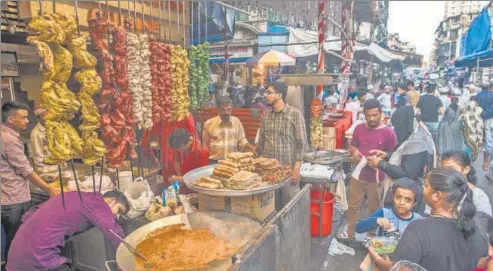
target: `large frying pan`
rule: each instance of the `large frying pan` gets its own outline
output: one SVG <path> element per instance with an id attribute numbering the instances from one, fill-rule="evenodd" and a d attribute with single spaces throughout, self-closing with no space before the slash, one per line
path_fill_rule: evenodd
<path id="1" fill-rule="evenodd" d="M 220 212 L 201 212 L 197 213 L 183 214 L 164 218 L 150 223 L 137 229 L 124 239 L 130 244 L 135 247 L 148 236 L 148 234 L 159 228 L 177 224 L 189 224 L 192 229 L 209 229 L 215 235 L 223 239 L 240 248 L 246 244 L 261 228 L 259 224 L 248 218 L 228 213 Z M 117 250 L 116 257 L 117 264 L 120 270 L 127 271 L 148 271 L 150 270 L 138 266 L 134 255 L 128 250 L 124 244 L 120 244 Z M 199 270 L 216 271 L 221 271 L 226 270 L 232 263 L 230 258 L 225 260 L 213 262 L 209 268 Z"/>

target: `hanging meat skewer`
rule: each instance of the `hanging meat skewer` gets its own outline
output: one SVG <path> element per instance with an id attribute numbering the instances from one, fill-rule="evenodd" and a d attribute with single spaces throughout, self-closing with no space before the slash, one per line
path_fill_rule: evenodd
<path id="1" fill-rule="evenodd" d="M 135 143 L 135 133 L 133 129 L 134 120 L 132 116 L 130 107 L 131 103 L 131 96 L 126 89 L 129 81 L 125 81 L 126 75 L 125 55 L 121 55 L 125 51 L 125 40 L 124 29 L 120 28 L 115 28 L 113 33 L 114 41 L 113 48 L 115 51 L 115 58 L 110 52 L 104 36 L 109 23 L 100 15 L 89 20 L 89 31 L 95 51 L 99 52 L 103 67 L 101 72 L 103 88 L 100 107 L 101 111 L 101 120 L 103 127 L 102 133 L 108 150 L 106 154 L 108 167 L 113 168 L 121 168 L 124 164 L 127 155 L 127 151 L 130 147 L 129 153 L 131 158 L 136 158 L 136 154 L 134 149 Z M 117 85 L 121 90 L 120 94 L 117 91 Z M 117 77 L 119 80 L 112 80 Z"/>

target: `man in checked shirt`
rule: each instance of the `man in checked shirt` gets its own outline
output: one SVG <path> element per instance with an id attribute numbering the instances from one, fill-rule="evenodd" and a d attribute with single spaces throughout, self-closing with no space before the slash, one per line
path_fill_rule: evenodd
<path id="1" fill-rule="evenodd" d="M 282 187 L 281 191 L 281 199 L 283 206 L 287 204 L 295 194 L 299 191 L 300 171 L 302 161 L 307 140 L 304 116 L 299 110 L 286 104 L 287 88 L 282 82 L 276 82 L 269 85 L 265 93 L 266 101 L 271 108 L 265 111 L 260 123 L 259 138 L 257 149 L 257 153 L 265 157 L 278 159 L 283 166 L 290 166 L 294 169 L 291 178 L 291 183 Z"/>

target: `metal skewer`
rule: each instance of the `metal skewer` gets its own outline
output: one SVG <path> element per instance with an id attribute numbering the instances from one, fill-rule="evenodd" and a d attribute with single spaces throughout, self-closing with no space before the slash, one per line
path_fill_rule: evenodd
<path id="1" fill-rule="evenodd" d="M 62 201 L 62 204 L 65 211 L 66 208 L 65 201 L 65 197 L 64 193 L 63 184 L 62 176 L 61 165 L 58 165 L 59 180 L 60 184 L 60 189 Z"/>
<path id="2" fill-rule="evenodd" d="M 104 157 L 103 155 L 101 162 L 100 178 L 99 188 L 98 191 L 101 192 L 101 188 L 103 175 L 104 163 Z"/>
<path id="3" fill-rule="evenodd" d="M 167 1 L 168 5 L 168 41 L 171 41 L 171 32 L 170 34 L 171 30 L 170 30 L 171 28 L 171 13 L 170 9 L 171 11 L 170 1 Z"/>
<path id="4" fill-rule="evenodd" d="M 183 25 L 184 34 L 183 39 L 183 46 L 185 49 L 186 45 L 186 40 L 187 42 L 186 36 L 186 32 L 187 28 L 186 24 L 188 20 L 187 20 L 185 16 L 185 12 L 186 0 L 183 0 L 182 7 L 183 17 L 182 15 Z"/>
<path id="5" fill-rule="evenodd" d="M 119 0 L 118 2 L 119 18 L 119 26 L 120 26 L 124 25 L 122 23 L 122 20 L 123 22 L 122 17 L 121 3 Z"/>
<path id="6" fill-rule="evenodd" d="M 136 26 L 137 22 L 136 24 L 136 1 L 134 1 L 134 33 L 137 33 Z"/>
<path id="7" fill-rule="evenodd" d="M 78 1 L 74 1 L 75 12 L 75 16 L 77 27 L 78 36 L 80 36 L 80 24 L 78 10 Z"/>
<path id="8" fill-rule="evenodd" d="M 161 1 L 158 1 L 158 34 L 159 40 L 163 41 L 162 31 L 162 27 L 161 22 L 162 16 Z M 152 4 L 152 0 L 151 1 L 151 6 Z"/>
<path id="9" fill-rule="evenodd" d="M 145 15 L 145 11 L 144 8 L 145 4 L 144 0 L 141 0 L 141 4 L 142 16 L 142 32 L 145 33 L 146 33 Z"/>
<path id="10" fill-rule="evenodd" d="M 91 168 L 93 183 L 93 193 L 95 196 L 96 192 L 96 186 L 95 171 L 95 166 L 93 165 L 92 164 Z"/>
<path id="11" fill-rule="evenodd" d="M 120 183 L 119 174 L 119 170 L 120 169 L 116 168 L 116 173 L 117 187 L 119 191 L 120 189 Z"/>
<path id="12" fill-rule="evenodd" d="M 70 160 L 71 168 L 74 175 L 74 179 L 76 184 L 78 195 L 81 202 L 82 203 L 83 203 L 83 199 L 82 198 L 80 189 L 77 176 L 77 173 L 76 173 L 74 165 L 73 160 Z"/>
<path id="13" fill-rule="evenodd" d="M 39 5 L 39 16 L 42 16 L 43 12 L 43 6 L 42 1 L 38 1 Z"/>
<path id="14" fill-rule="evenodd" d="M 149 0 L 150 9 L 151 23 L 149 32 L 153 35 L 154 35 L 154 22 L 153 5 L 152 0 Z"/>

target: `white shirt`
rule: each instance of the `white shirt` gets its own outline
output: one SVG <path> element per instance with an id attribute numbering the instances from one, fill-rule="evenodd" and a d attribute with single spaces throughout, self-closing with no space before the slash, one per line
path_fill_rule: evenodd
<path id="1" fill-rule="evenodd" d="M 354 101 L 346 104 L 346 110 L 352 112 L 352 114 L 353 124 L 358 118 L 359 120 L 358 116 L 361 109 L 361 106 L 360 101 Z"/>
<path id="2" fill-rule="evenodd" d="M 58 173 L 58 166 L 54 165 L 48 165 L 44 163 L 45 157 L 50 157 L 50 152 L 48 149 L 48 145 L 46 141 L 46 129 L 42 124 L 38 123 L 31 133 L 31 142 L 33 154 L 34 166 L 35 171 L 40 175 L 52 173 Z"/>
<path id="3" fill-rule="evenodd" d="M 370 93 L 367 93 L 366 96 L 366 100 L 374 99 L 374 95 Z"/>
<path id="4" fill-rule="evenodd" d="M 440 95 L 439 99 L 441 100 L 444 110 L 445 109 L 451 104 L 451 99 L 446 95 Z"/>
<path id="5" fill-rule="evenodd" d="M 390 94 L 384 93 L 382 93 L 377 99 L 382 105 L 382 110 L 385 111 L 391 111 L 391 98 Z"/>

